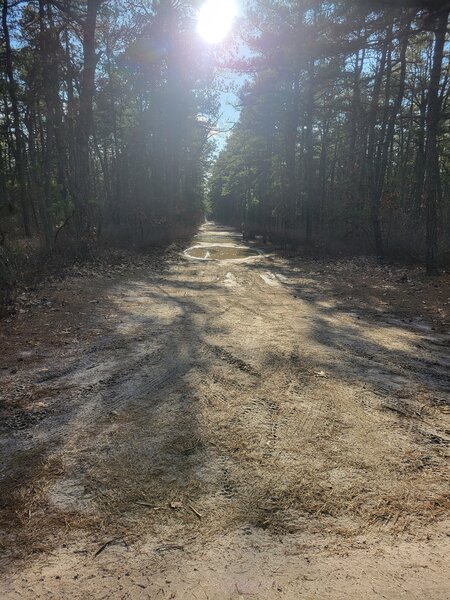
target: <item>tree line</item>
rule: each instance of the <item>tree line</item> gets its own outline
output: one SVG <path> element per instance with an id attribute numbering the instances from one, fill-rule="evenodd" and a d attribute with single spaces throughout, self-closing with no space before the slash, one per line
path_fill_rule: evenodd
<path id="1" fill-rule="evenodd" d="M 128 244 L 161 244 L 192 231 L 204 215 L 207 175 L 209 203 L 217 220 L 243 227 L 248 235 L 260 234 L 289 246 L 340 251 L 372 251 L 379 256 L 425 256 L 429 273 L 434 271 L 450 247 L 449 170 L 449 65 L 447 29 L 450 3 L 436 0 L 372 0 L 325 2 L 314 0 L 252 0 L 246 3 L 242 29 L 248 56 L 227 66 L 250 75 L 240 93 L 241 115 L 211 171 L 214 125 L 219 113 L 217 82 L 219 64 L 195 32 L 196 1 L 162 0 L 1 0 L 0 62 L 0 277 L 5 277 L 7 256 L 19 251 L 51 254 L 63 249 L 78 254 L 99 241 L 113 239 Z"/>
<path id="2" fill-rule="evenodd" d="M 217 112 L 217 97 L 214 91 L 214 66 L 195 32 L 194 9 L 190 4 L 171 0 L 122 2 L 118 0 L 2 0 L 0 107 L 0 241 L 3 248 L 13 248 L 19 244 L 37 247 L 50 254 L 61 246 L 72 245 L 77 253 L 100 237 L 112 236 L 130 244 L 163 243 L 192 229 L 203 216 L 204 181 L 211 148 L 211 122 Z"/>
<path id="3" fill-rule="evenodd" d="M 251 54 L 233 66 L 252 75 L 240 94 L 241 114 L 213 168 L 209 193 L 213 213 L 218 220 L 243 227 L 247 235 L 261 235 L 292 247 L 298 246 L 330 252 L 372 252 L 379 257 L 424 258 L 428 273 L 434 273 L 450 248 L 449 62 L 448 31 L 449 2 L 325 2 L 318 0 L 257 0 L 249 5 L 243 32 Z"/>

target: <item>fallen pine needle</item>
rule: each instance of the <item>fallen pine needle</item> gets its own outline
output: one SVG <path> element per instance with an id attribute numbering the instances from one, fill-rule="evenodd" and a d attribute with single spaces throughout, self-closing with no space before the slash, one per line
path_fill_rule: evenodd
<path id="1" fill-rule="evenodd" d="M 203 515 L 196 510 L 191 504 L 188 504 L 188 506 L 200 520 L 201 519 L 203 518 Z"/>
<path id="2" fill-rule="evenodd" d="M 160 552 L 172 550 L 184 550 L 184 546 L 177 544 L 164 544 L 154 549 L 159 552 Z"/>
<path id="3" fill-rule="evenodd" d="M 156 510 L 160 510 L 164 507 L 159 507 L 146 502 L 138 501 L 137 500 L 136 504 L 142 506 Z"/>
<path id="4" fill-rule="evenodd" d="M 100 553 L 101 553 L 109 546 L 120 540 L 123 544 L 124 546 L 128 548 L 128 545 L 125 540 L 124 540 L 120 537 L 116 537 L 104 543 L 96 552 L 94 556 L 95 559 Z"/>

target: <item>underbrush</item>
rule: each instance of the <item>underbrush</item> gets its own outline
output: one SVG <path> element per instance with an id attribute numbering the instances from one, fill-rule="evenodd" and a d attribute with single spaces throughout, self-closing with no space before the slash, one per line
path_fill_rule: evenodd
<path id="1" fill-rule="evenodd" d="M 39 238 L 19 238 L 0 246 L 0 317 L 15 311 L 17 295 L 25 289 L 39 285 L 49 278 L 63 279 L 68 273 L 72 274 L 82 267 L 88 269 L 97 268 L 102 265 L 109 269 L 131 262 L 133 258 L 149 256 L 162 259 L 167 253 L 186 246 L 195 234 L 196 227 L 180 226 L 172 228 L 169 236 L 166 229 L 148 231 L 145 236 L 133 239 L 129 231 L 105 231 L 101 238 L 93 237 L 79 243 L 72 237 L 64 233 L 58 237 L 54 248 L 50 251 L 42 248 Z"/>

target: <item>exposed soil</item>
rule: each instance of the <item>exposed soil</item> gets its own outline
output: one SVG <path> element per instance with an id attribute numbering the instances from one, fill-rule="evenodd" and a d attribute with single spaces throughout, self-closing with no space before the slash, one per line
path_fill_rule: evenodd
<path id="1" fill-rule="evenodd" d="M 447 575 L 450 565 L 448 451 L 450 436 L 449 376 L 449 276 L 427 279 L 417 271 L 377 265 L 368 259 L 328 261 L 296 258 L 289 260 L 266 252 L 232 251 L 243 243 L 231 231 L 208 224 L 192 245 L 217 249 L 199 261 L 182 254 L 124 260 L 113 268 L 79 269 L 70 276 L 24 296 L 19 314 L 1 323 L 0 349 L 1 559 L 1 598 L 186 598 L 283 598 L 298 599 L 425 598 L 439 600 L 450 597 Z M 227 245 L 226 255 L 218 254 L 216 243 Z"/>

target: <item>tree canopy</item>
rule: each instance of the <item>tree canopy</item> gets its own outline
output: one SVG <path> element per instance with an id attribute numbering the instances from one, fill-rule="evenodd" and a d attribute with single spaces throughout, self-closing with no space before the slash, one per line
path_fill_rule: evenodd
<path id="1" fill-rule="evenodd" d="M 244 227 L 246 233 L 276 240 L 287 246 L 330 251 L 374 252 L 378 256 L 425 257 L 429 273 L 435 271 L 449 246 L 449 65 L 447 29 L 450 3 L 433 0 L 372 0 L 323 2 L 319 0 L 250 0 L 242 6 L 240 43 L 247 51 L 224 65 L 236 73 L 245 72 L 248 80 L 240 89 L 240 117 L 212 168 L 215 126 L 220 108 L 217 80 L 225 61 L 201 40 L 194 25 L 198 3 L 178 0 L 135 0 L 125 3 L 115 0 L 2 0 L 0 143 L 0 240 L 37 239 L 46 252 L 52 252 L 66 239 L 80 249 L 101 237 L 137 244 L 162 243 L 192 230 L 203 217 L 208 202 L 217 220 Z"/>
<path id="2" fill-rule="evenodd" d="M 176 236 L 178 230 L 194 226 L 203 215 L 204 179 L 211 147 L 211 129 L 218 107 L 214 83 L 215 67 L 207 49 L 196 34 L 193 24 L 194 8 L 191 4 L 167 0 L 156 2 L 120 2 L 116 0 L 97 0 L 60 2 L 56 0 L 20 1 L 3 0 L 3 61 L 0 157 L 0 170 L 2 235 L 20 235 L 20 227 L 27 237 L 39 236 L 47 249 L 52 251 L 62 227 L 81 244 L 101 231 L 121 236 L 132 242 L 159 241 Z"/>
<path id="3" fill-rule="evenodd" d="M 245 36 L 252 53 L 250 60 L 254 75 L 240 93 L 241 115 L 214 167 L 210 185 L 210 196 L 217 219 L 236 225 L 244 223 L 245 231 L 311 249 L 319 247 L 331 252 L 344 250 L 374 252 L 379 256 L 416 257 L 426 253 L 429 272 L 437 267 L 439 249 L 443 251 L 449 245 L 449 157 L 448 153 L 449 69 L 448 54 L 445 50 L 448 10 L 442 3 L 329 2 L 305 1 L 299 2 L 258 0 L 251 5 L 245 27 Z"/>

